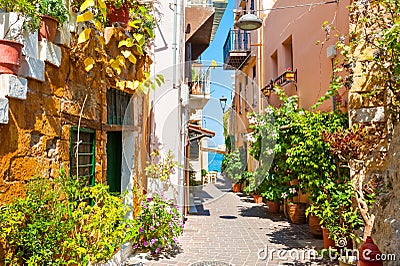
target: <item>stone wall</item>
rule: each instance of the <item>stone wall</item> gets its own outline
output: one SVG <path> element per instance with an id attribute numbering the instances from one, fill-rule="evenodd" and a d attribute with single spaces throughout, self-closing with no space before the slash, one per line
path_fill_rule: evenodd
<path id="1" fill-rule="evenodd" d="M 351 123 L 366 126 L 369 134 L 379 134 L 381 138 L 365 163 L 366 171 L 363 188 L 374 187 L 378 188 L 377 198 L 369 212 L 375 215 L 375 221 L 371 237 L 383 253 L 396 255 L 397 261 L 386 261 L 383 265 L 397 266 L 400 258 L 400 152 L 400 123 L 394 119 L 389 105 L 390 95 L 386 92 L 384 80 L 377 78 L 380 76 L 376 62 L 376 51 L 370 40 L 373 32 L 378 24 L 370 22 L 371 28 L 363 31 L 361 24 L 352 22 L 351 32 L 357 32 L 357 40 L 351 48 L 352 58 L 352 85 L 349 94 L 349 113 Z M 359 5 L 354 14 L 363 8 L 370 8 L 369 6 Z M 360 12 L 365 15 L 371 13 L 371 9 L 367 12 Z M 382 93 L 373 93 L 378 89 Z M 368 39 L 364 34 L 371 34 Z"/>
<path id="2" fill-rule="evenodd" d="M 72 126 L 77 127 L 82 110 L 81 127 L 95 130 L 96 135 L 95 166 L 95 177 L 97 182 L 105 182 L 107 165 L 106 147 L 107 135 L 107 130 L 122 130 L 122 127 L 115 129 L 107 125 L 107 105 L 106 94 L 107 88 L 102 80 L 103 73 L 88 73 L 71 59 L 69 46 L 70 36 L 61 28 L 54 44 L 45 40 L 37 42 L 37 32 L 32 39 L 27 41 L 27 46 L 33 51 L 37 49 L 38 53 L 25 50 L 21 69 L 18 76 L 8 75 L 0 75 L 0 205 L 9 202 L 14 198 L 24 195 L 24 183 L 35 176 L 56 177 L 61 166 L 69 170 L 70 158 L 70 131 Z M 136 95 L 133 107 L 137 117 L 142 117 L 148 108 L 148 95 Z M 135 143 L 139 143 L 143 147 L 146 143 L 146 119 L 142 118 L 134 124 L 137 131 Z M 146 158 L 146 149 L 136 148 L 134 158 L 139 158 L 135 171 L 136 175 L 142 174 Z M 143 75 L 144 60 L 138 60 L 138 64 L 130 67 L 128 76 Z M 108 49 L 112 49 L 112 44 L 113 38 L 110 37 Z"/>

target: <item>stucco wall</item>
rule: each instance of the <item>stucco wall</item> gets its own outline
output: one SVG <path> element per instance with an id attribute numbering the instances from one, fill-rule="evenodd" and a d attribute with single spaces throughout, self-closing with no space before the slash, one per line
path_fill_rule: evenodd
<path id="1" fill-rule="evenodd" d="M 337 3 L 304 7 L 288 8 L 279 9 L 270 11 L 263 25 L 263 62 L 264 76 L 263 78 L 264 86 L 280 75 L 289 67 L 297 71 L 297 88 L 291 84 L 285 85 L 284 88 L 288 95 L 297 94 L 299 97 L 299 106 L 308 110 L 329 89 L 330 77 L 332 71 L 331 60 L 326 57 L 326 48 L 337 41 L 337 37 L 332 36 L 337 33 L 346 35 L 348 31 L 348 22 L 349 24 L 347 5 L 349 5 L 349 0 Z M 302 0 L 297 1 L 277 1 L 274 8 L 296 5 L 309 4 L 310 1 Z M 326 33 L 321 27 L 325 21 L 331 22 L 331 26 L 336 28 L 338 32 L 331 29 L 331 38 L 325 42 Z M 291 37 L 292 43 L 293 66 L 288 65 L 290 53 L 285 50 L 284 43 Z M 280 104 L 278 98 L 275 94 L 272 94 L 269 101 L 274 105 Z M 328 101 L 323 104 L 320 109 L 326 111 L 331 110 L 331 103 Z M 276 51 L 277 58 L 277 66 L 272 57 Z M 322 43 L 317 45 L 318 40 Z"/>

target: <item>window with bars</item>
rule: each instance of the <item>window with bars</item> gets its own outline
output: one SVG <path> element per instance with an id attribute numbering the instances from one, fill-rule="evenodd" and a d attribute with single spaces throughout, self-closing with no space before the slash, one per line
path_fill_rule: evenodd
<path id="1" fill-rule="evenodd" d="M 131 95 L 122 91 L 115 89 L 108 89 L 106 94 L 107 100 L 107 124 L 120 125 L 127 124 L 131 124 L 130 113 L 130 104 Z M 125 116 L 125 121 L 123 120 Z"/>
<path id="2" fill-rule="evenodd" d="M 87 185 L 94 185 L 95 179 L 94 177 L 95 173 L 95 130 L 83 128 L 79 128 L 79 140 L 78 137 L 78 127 L 71 127 L 70 136 L 70 174 L 87 180 Z"/>

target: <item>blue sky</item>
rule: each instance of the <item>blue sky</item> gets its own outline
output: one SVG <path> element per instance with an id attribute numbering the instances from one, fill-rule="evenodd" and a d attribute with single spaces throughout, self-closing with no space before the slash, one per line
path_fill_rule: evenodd
<path id="1" fill-rule="evenodd" d="M 227 71 L 222 69 L 222 67 L 218 67 L 211 71 L 211 98 L 203 110 L 203 126 L 217 133 L 212 139 L 209 139 L 209 146 L 216 146 L 224 143 L 222 120 L 222 109 L 220 105 L 219 98 L 225 96 L 228 100 L 227 107 L 231 104 L 232 98 L 232 84 L 233 80 L 232 77 L 233 71 Z M 223 16 L 213 41 L 201 56 L 201 60 L 203 61 L 203 65 L 210 65 L 212 60 L 216 60 L 218 66 L 223 65 L 223 48 L 229 29 L 233 27 L 233 11 L 234 2 L 233 0 L 229 0 L 228 5 Z"/>

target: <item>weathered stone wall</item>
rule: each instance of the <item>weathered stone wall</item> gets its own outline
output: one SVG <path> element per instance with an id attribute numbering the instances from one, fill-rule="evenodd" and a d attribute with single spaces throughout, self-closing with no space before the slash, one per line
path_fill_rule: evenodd
<path id="1" fill-rule="evenodd" d="M 0 124 L 0 202 L 5 203 L 22 194 L 24 184 L 26 180 L 38 175 L 49 177 L 57 176 L 58 171 L 62 165 L 69 169 L 70 153 L 70 126 L 78 126 L 78 119 L 85 96 L 88 95 L 82 115 L 82 127 L 88 127 L 96 130 L 96 177 L 102 180 L 104 171 L 103 163 L 105 132 L 101 130 L 101 125 L 106 122 L 106 104 L 105 93 L 96 81 L 89 87 L 86 80 L 86 74 L 80 69 L 76 67 L 74 63 L 70 61 L 68 49 L 63 47 L 61 66 L 57 67 L 46 63 L 45 78 L 44 82 L 28 78 L 28 91 L 26 100 L 9 98 L 9 119 L 8 124 Z"/>
<path id="2" fill-rule="evenodd" d="M 400 124 L 396 123 L 393 129 L 393 134 L 390 139 L 390 144 L 389 142 L 385 167 L 380 170 L 373 169 L 370 174 L 374 175 L 375 174 L 382 183 L 383 187 L 383 191 L 379 196 L 377 201 L 372 211 L 376 216 L 374 228 L 372 237 L 375 242 L 383 253 L 396 255 L 397 261 L 388 261 L 386 264 L 392 266 L 399 265 L 400 253 Z"/>
<path id="3" fill-rule="evenodd" d="M 26 181 L 35 176 L 56 177 L 61 166 L 64 166 L 68 171 L 70 164 L 70 131 L 72 126 L 78 126 L 82 106 L 81 128 L 95 129 L 96 134 L 95 167 L 95 177 L 97 182 L 105 182 L 107 165 L 106 144 L 108 130 L 122 130 L 123 127 L 110 129 L 107 123 L 107 107 L 106 92 L 107 88 L 102 80 L 103 73 L 92 72 L 88 73 L 74 62 L 70 56 L 70 49 L 66 46 L 59 45 L 55 46 L 59 50 L 59 63 L 55 64 L 34 57 L 35 62 L 42 62 L 45 67 L 42 72 L 43 77 L 37 77 L 41 70 L 35 71 L 32 66 L 28 66 L 28 74 L 22 76 L 27 78 L 27 88 L 26 99 L 16 99 L 8 96 L 3 98 L 8 102 L 8 122 L 0 124 L 0 204 L 9 203 L 13 198 L 24 195 L 24 185 Z M 146 143 L 146 111 L 148 107 L 148 96 L 143 94 L 135 96 L 134 106 L 135 116 L 138 121 L 134 123 L 137 132 L 135 141 L 138 145 L 135 150 L 134 158 L 138 158 L 135 170 L 135 175 L 144 175 L 143 171 L 146 159 L 146 149 L 142 148 Z M 144 59 L 138 59 L 137 65 L 128 65 L 125 76 L 134 77 L 143 74 L 143 70 L 146 66 Z M 116 41 L 111 39 L 107 49 L 112 49 L 112 44 Z M 0 82 L 0 93 L 5 87 Z"/>
<path id="4" fill-rule="evenodd" d="M 377 67 L 374 58 L 374 49 L 371 44 L 366 42 L 364 38 L 358 38 L 355 46 L 352 48 L 353 58 L 353 63 L 352 86 L 349 93 L 349 110 L 350 120 L 352 124 L 366 125 L 369 135 L 379 134 L 381 138 L 366 162 L 366 169 L 364 183 L 364 188 L 378 188 L 377 198 L 370 211 L 370 213 L 375 215 L 375 221 L 371 237 L 375 243 L 384 254 L 395 254 L 398 261 L 386 261 L 383 265 L 395 266 L 399 265 L 400 253 L 400 152 L 400 123 L 396 122 L 393 123 L 393 119 L 390 115 L 390 107 L 387 105 L 388 95 L 383 89 L 381 94 L 370 94 L 378 88 L 383 88 L 382 80 L 378 79 Z M 358 25 L 353 24 L 350 29 L 354 32 L 359 32 Z M 360 36 L 363 36 L 364 32 L 360 32 Z"/>

